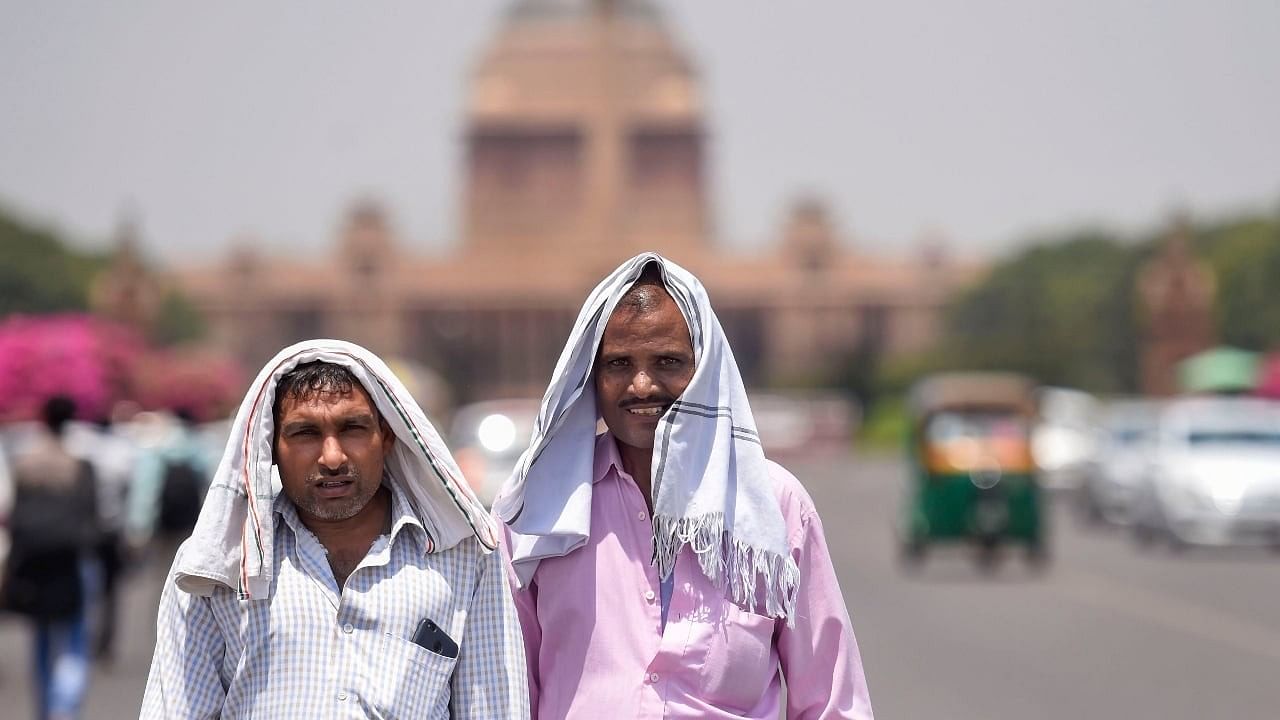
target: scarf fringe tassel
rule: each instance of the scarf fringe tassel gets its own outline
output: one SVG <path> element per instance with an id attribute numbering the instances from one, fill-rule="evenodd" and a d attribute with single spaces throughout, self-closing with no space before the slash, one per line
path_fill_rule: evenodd
<path id="1" fill-rule="evenodd" d="M 704 573 L 718 589 L 727 586 L 732 601 L 740 607 L 758 612 L 760 605 L 767 616 L 786 620 L 790 627 L 794 627 L 794 611 L 800 571 L 793 558 L 762 550 L 732 536 L 724 530 L 724 514 L 717 512 L 694 517 L 675 518 L 659 515 L 654 516 L 654 558 L 661 578 L 669 577 L 680 549 L 686 544 L 693 550 Z M 756 594 L 756 577 L 763 577 L 763 598 Z"/>

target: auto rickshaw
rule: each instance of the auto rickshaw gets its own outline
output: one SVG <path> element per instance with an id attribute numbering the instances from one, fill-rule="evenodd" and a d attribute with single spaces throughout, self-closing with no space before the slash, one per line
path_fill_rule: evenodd
<path id="1" fill-rule="evenodd" d="M 1038 566 L 1046 560 L 1044 509 L 1031 449 L 1031 430 L 1035 417 L 1034 384 L 1026 377 L 1010 373 L 945 373 L 927 377 L 914 385 L 908 400 L 909 426 L 906 455 L 910 474 L 900 527 L 902 558 L 910 566 L 922 562 L 931 544 L 965 542 L 976 544 L 979 567 L 992 570 L 1000 558 L 1000 546 L 1011 542 L 1023 545 L 1029 562 Z"/>

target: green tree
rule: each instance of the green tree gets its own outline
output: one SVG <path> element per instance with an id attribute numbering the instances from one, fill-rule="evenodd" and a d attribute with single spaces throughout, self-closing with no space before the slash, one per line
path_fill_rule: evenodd
<path id="1" fill-rule="evenodd" d="M 1199 255 L 1209 262 L 1215 273 L 1217 293 L 1215 308 L 1215 317 L 1221 342 L 1254 351 L 1267 351 L 1280 347 L 1280 223 L 1273 219 L 1259 217 L 1233 220 L 1205 228 L 1200 232 L 1195 245 Z"/>
<path id="2" fill-rule="evenodd" d="M 70 250 L 58 236 L 46 229 L 33 227 L 0 208 L 0 317 L 16 312 L 41 313 L 87 309 L 88 289 L 93 276 L 105 265 L 106 259 L 101 255 Z"/>
<path id="3" fill-rule="evenodd" d="M 1162 249 L 1167 231 L 1129 237 L 1096 230 L 1080 230 L 1039 238 L 995 265 L 983 279 L 955 296 L 944 320 L 944 339 L 931 352 L 889 359 L 877 369 L 876 392 L 897 397 L 920 375 L 945 370 L 1011 370 L 1025 373 L 1044 383 L 1068 385 L 1100 393 L 1125 393 L 1138 391 L 1143 318 L 1136 286 L 1139 269 Z M 1255 351 L 1280 350 L 1280 217 L 1253 214 L 1200 223 L 1192 229 L 1192 248 L 1213 269 L 1216 280 L 1215 324 L 1220 342 Z"/>
<path id="4" fill-rule="evenodd" d="M 993 369 L 1021 371 L 1045 383 L 1063 384 L 1110 392 L 1130 390 L 1136 370 L 1136 333 L 1132 288 L 1140 251 L 1111 234 L 1091 230 L 1041 241 L 995 266 L 986 279 L 959 296 L 947 316 L 947 336 L 939 361 L 952 369 Z"/>
<path id="5" fill-rule="evenodd" d="M 0 206 L 0 318 L 14 313 L 37 314 L 89 310 L 90 288 L 96 276 L 108 267 L 112 259 L 112 253 L 94 253 L 75 249 L 51 230 L 33 226 Z M 161 345 L 176 345 L 202 338 L 206 325 L 194 305 L 177 290 L 168 290 L 163 296 L 156 315 L 146 333 L 154 341 Z"/>

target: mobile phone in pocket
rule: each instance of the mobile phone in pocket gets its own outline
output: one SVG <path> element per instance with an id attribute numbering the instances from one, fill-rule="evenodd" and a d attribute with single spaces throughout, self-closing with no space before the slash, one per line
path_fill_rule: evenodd
<path id="1" fill-rule="evenodd" d="M 447 658 L 457 658 L 460 646 L 429 618 L 424 618 L 419 623 L 412 637 L 412 642 L 429 651 Z"/>

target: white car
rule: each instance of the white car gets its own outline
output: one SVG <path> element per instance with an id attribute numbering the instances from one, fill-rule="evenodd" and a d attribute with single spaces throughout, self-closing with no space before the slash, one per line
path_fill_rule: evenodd
<path id="1" fill-rule="evenodd" d="M 845 451 L 849 449 L 858 421 L 856 404 L 834 392 L 806 392 L 782 392 L 752 393 L 749 398 L 750 408 L 766 454 L 774 459 Z"/>
<path id="2" fill-rule="evenodd" d="M 1280 403 L 1253 397 L 1196 397 L 1173 401 L 1160 413 L 1151 460 L 1133 508 L 1133 527 L 1136 539 L 1145 543 L 1162 537 L 1178 548 L 1189 544 L 1208 545 L 1264 544 L 1280 547 Z"/>
<path id="3" fill-rule="evenodd" d="M 1092 472 L 1086 479 L 1081 489 L 1081 507 L 1087 519 L 1115 524 L 1128 524 L 1136 495 L 1142 487 L 1143 477 L 1151 461 L 1151 453 L 1155 443 L 1156 426 L 1160 405 L 1155 400 L 1134 400 L 1110 401 L 1103 410 L 1096 458 Z"/>
<path id="4" fill-rule="evenodd" d="M 485 506 L 490 507 L 502 485 L 513 471 L 520 456 L 528 447 L 541 403 L 535 399 L 508 399 L 479 402 L 460 408 L 454 416 L 448 442 L 451 451 L 465 478 Z"/>
<path id="5" fill-rule="evenodd" d="M 1041 387 L 1036 391 L 1039 419 L 1032 431 L 1032 452 L 1038 468 L 1040 482 L 1050 490 L 1070 491 L 1077 490 L 1093 472 L 1093 462 L 1096 455 L 1098 428 L 1097 423 L 1098 401 L 1094 396 L 1076 389 L 1057 387 Z"/>

